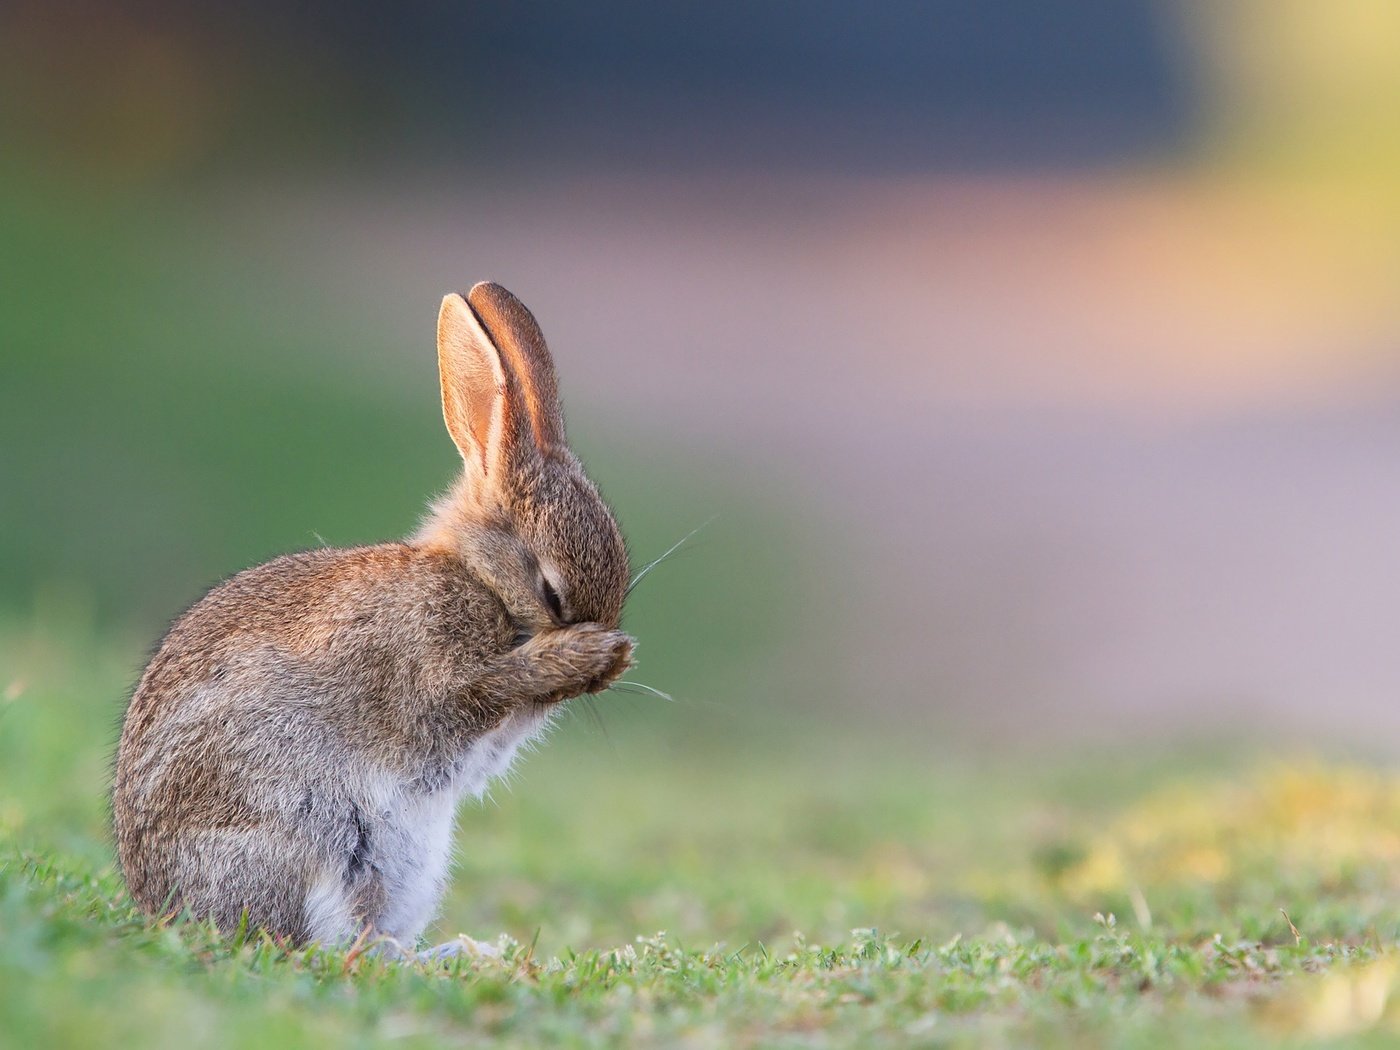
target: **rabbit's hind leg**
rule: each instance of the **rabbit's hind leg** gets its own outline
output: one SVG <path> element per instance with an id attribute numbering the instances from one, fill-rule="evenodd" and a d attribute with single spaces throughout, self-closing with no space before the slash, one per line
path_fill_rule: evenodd
<path id="1" fill-rule="evenodd" d="M 302 907 L 307 941 L 316 942 L 327 947 L 342 946 L 354 940 L 364 929 L 366 922 L 357 916 L 358 909 L 352 891 L 339 871 L 326 871 L 313 881 L 306 891 Z"/>
<path id="2" fill-rule="evenodd" d="M 211 918 L 222 932 L 228 935 L 241 928 L 263 929 L 296 945 L 320 939 L 322 934 L 335 933 L 332 943 L 344 939 L 340 911 L 315 877 L 306 845 L 260 827 L 188 829 L 177 838 L 171 874 L 173 903 L 198 918 Z"/>

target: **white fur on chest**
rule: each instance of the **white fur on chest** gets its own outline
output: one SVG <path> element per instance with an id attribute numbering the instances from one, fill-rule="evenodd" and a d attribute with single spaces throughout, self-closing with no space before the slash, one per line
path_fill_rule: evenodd
<path id="1" fill-rule="evenodd" d="M 385 902 L 382 912 L 372 920 L 376 930 L 412 947 L 435 913 L 444 888 L 450 861 L 455 810 L 464 795 L 481 796 L 492 780 L 506 773 L 520 747 L 539 735 L 548 723 L 550 715 L 526 709 L 513 713 L 500 726 L 481 737 L 459 758 L 446 785 L 428 794 L 404 780 L 386 773 L 369 778 L 361 787 L 362 807 L 369 820 L 372 862 L 382 878 Z M 312 938 L 328 942 L 344 939 L 358 931 L 343 929 L 350 908 L 333 899 L 335 880 L 330 874 L 308 894 L 308 913 L 326 917 L 324 922 L 313 923 Z"/>

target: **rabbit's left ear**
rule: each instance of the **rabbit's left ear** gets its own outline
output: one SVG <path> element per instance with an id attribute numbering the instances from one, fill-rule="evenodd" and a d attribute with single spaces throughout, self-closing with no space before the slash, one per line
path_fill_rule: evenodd
<path id="1" fill-rule="evenodd" d="M 508 373 L 514 378 L 534 440 L 541 453 L 548 455 L 554 448 L 565 446 L 564 422 L 553 361 L 538 323 L 522 302 L 502 286 L 493 282 L 480 282 L 468 292 L 467 301 L 494 344 L 500 351 Z"/>
<path id="2" fill-rule="evenodd" d="M 463 459 L 471 490 L 480 497 L 491 486 L 499 485 L 505 467 L 512 424 L 507 377 L 498 351 L 463 297 L 452 293 L 443 299 L 438 321 L 438 351 L 444 419 L 449 432 Z"/>

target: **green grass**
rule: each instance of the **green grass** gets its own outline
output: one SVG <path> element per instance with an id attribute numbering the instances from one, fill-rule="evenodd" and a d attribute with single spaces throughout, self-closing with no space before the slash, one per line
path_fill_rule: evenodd
<path id="1" fill-rule="evenodd" d="M 1372 985 L 1389 988 L 1392 968 L 1368 950 L 1212 940 L 1199 948 L 1105 924 L 1095 932 L 1056 944 L 1013 934 L 954 940 L 934 946 L 857 929 L 841 945 L 822 947 L 797 936 L 773 945 L 691 947 L 662 933 L 615 947 L 542 958 L 528 946 L 509 941 L 501 960 L 456 962 L 434 971 L 352 952 L 286 951 L 264 938 L 221 940 L 202 927 L 154 928 L 129 913 L 113 880 L 56 869 L 49 863 L 15 860 L 0 907 L 9 936 L 0 954 L 4 1019 L 16 1045 L 171 1045 L 196 1039 L 208 1046 L 402 1043 L 437 1046 L 443 1041 L 495 1039 L 519 1045 L 615 1045 L 622 1040 L 655 1045 L 868 1045 L 877 1040 L 929 1043 L 1047 1040 L 1078 1046 L 1104 1039 L 1119 1044 L 1161 1045 L 1167 1036 L 1189 1037 L 1193 1046 L 1250 1041 L 1292 1028 L 1332 1035 L 1371 1015 Z M 1327 1004 L 1331 985 L 1362 1001 L 1338 1015 Z M 1285 992 L 1317 1001 L 1294 1012 L 1284 1004 Z M 1289 976 L 1329 967 L 1335 972 L 1321 981 Z"/>
<path id="2" fill-rule="evenodd" d="M 0 908 L 0 1029 L 18 1046 L 429 1044 L 490 1039 L 517 1045 L 865 1046 L 881 1040 L 926 1045 L 1256 1045 L 1262 1041 L 1383 1043 L 1400 1028 L 1400 977 L 1393 954 L 1400 918 L 1400 777 L 1359 763 L 1239 761 L 1198 747 L 1170 759 L 1109 752 L 1056 761 L 980 761 L 921 750 L 848 725 L 839 733 L 776 726 L 704 705 L 601 705 L 607 735 L 577 715 L 488 802 L 463 808 L 453 883 L 436 936 L 504 937 L 505 958 L 437 968 L 390 963 L 367 953 L 287 951 L 259 934 L 223 940 L 197 922 L 152 923 L 134 911 L 111 864 L 103 799 L 114 714 L 139 651 L 57 617 L 0 626 Z"/>

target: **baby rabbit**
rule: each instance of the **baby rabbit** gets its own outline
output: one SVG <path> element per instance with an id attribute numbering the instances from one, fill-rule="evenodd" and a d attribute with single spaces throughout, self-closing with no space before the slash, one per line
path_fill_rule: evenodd
<path id="1" fill-rule="evenodd" d="M 246 921 L 296 943 L 344 944 L 366 930 L 412 947 L 434 914 L 444 885 L 456 804 L 507 770 L 519 746 L 542 732 L 561 701 L 608 688 L 629 665 L 634 641 L 617 629 L 629 580 L 627 551 L 615 518 L 567 445 L 553 362 L 537 322 L 520 301 L 496 283 L 443 299 L 436 333 L 445 422 L 465 464 L 460 479 L 409 540 L 347 550 L 324 549 L 288 555 L 234 576 L 211 591 L 174 623 L 143 673 L 125 714 L 116 765 L 112 808 L 120 864 L 134 899 L 150 914 L 184 908 L 229 932 Z"/>

